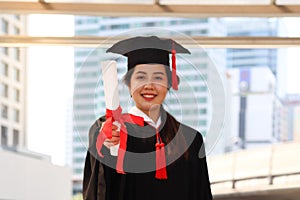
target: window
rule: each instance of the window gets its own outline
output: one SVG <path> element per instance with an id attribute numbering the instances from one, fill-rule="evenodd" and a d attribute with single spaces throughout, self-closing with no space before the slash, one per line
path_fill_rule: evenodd
<path id="1" fill-rule="evenodd" d="M 16 68 L 14 68 L 13 73 L 13 78 L 14 80 L 19 82 L 20 80 L 20 70 Z"/>
<path id="2" fill-rule="evenodd" d="M 8 131 L 7 127 L 3 126 L 1 126 L 1 145 L 3 146 L 7 146 L 8 144 Z"/>
<path id="3" fill-rule="evenodd" d="M 155 22 L 149 22 L 145 23 L 146 28 L 147 27 L 150 27 L 155 26 Z"/>
<path id="4" fill-rule="evenodd" d="M 4 54 L 6 55 L 10 54 L 9 53 L 8 47 L 4 47 Z"/>
<path id="5" fill-rule="evenodd" d="M 85 152 L 86 151 L 86 147 L 84 146 L 79 146 L 81 147 L 76 147 L 74 148 L 74 152 Z"/>
<path id="6" fill-rule="evenodd" d="M 14 35 L 20 35 L 20 29 L 18 27 L 14 27 L 13 32 Z"/>
<path id="7" fill-rule="evenodd" d="M 207 102 L 207 98 L 205 97 L 201 97 L 200 99 L 199 97 L 199 102 L 202 103 L 206 103 Z"/>
<path id="8" fill-rule="evenodd" d="M 15 88 L 13 91 L 13 97 L 16 102 L 19 102 L 20 100 L 20 91 L 19 90 Z"/>
<path id="9" fill-rule="evenodd" d="M 206 114 L 207 112 L 206 108 L 202 108 L 201 110 L 200 108 L 200 114 Z"/>
<path id="10" fill-rule="evenodd" d="M 73 163 L 83 163 L 84 162 L 84 158 L 80 157 L 79 158 L 75 158 L 73 159 Z"/>
<path id="11" fill-rule="evenodd" d="M 199 91 L 207 91 L 207 86 L 200 86 L 199 89 Z"/>
<path id="12" fill-rule="evenodd" d="M 16 61 L 20 61 L 20 49 L 18 48 L 12 48 L 12 53 L 13 59 L 18 60 Z"/>
<path id="13" fill-rule="evenodd" d="M 8 26 L 8 22 L 4 19 L 2 19 L 1 22 L 1 29 L 4 33 L 8 33 L 8 28 L 9 30 Z"/>
<path id="14" fill-rule="evenodd" d="M 13 118 L 15 122 L 19 122 L 20 120 L 20 111 L 16 109 L 14 109 L 13 116 Z"/>
<path id="15" fill-rule="evenodd" d="M 200 69 L 206 69 L 207 67 L 207 63 L 201 63 L 198 65 Z"/>
<path id="16" fill-rule="evenodd" d="M 8 85 L 3 83 L 1 83 L 0 86 L 0 96 L 2 97 L 6 97 L 7 99 L 8 95 Z"/>
<path id="17" fill-rule="evenodd" d="M 8 117 L 8 106 L 2 104 L 1 107 L 1 117 L 5 119 L 9 118 Z"/>
<path id="18" fill-rule="evenodd" d="M 208 33 L 208 30 L 206 29 L 204 29 L 200 31 L 200 34 L 204 34 L 203 35 Z"/>
<path id="19" fill-rule="evenodd" d="M 202 77 L 202 79 L 207 80 L 207 74 L 203 74 Z"/>
<path id="20" fill-rule="evenodd" d="M 5 54 L 3 55 L 8 55 L 8 47 L 1 47 L 0 49 L 0 53 Z"/>
<path id="21" fill-rule="evenodd" d="M 1 72 L 0 70 L 1 75 L 8 77 L 8 76 L 9 72 L 8 74 L 9 69 L 8 68 L 8 64 L 2 61 L 0 63 L 0 68 Z"/>
<path id="22" fill-rule="evenodd" d="M 13 132 L 13 146 L 18 146 L 19 144 L 19 130 L 14 129 Z"/>
<path id="23" fill-rule="evenodd" d="M 129 24 L 112 24 L 110 27 L 110 29 L 125 29 L 129 28 Z"/>
<path id="24" fill-rule="evenodd" d="M 199 123 L 199 125 L 206 126 L 204 125 L 208 125 L 207 124 L 206 120 L 200 120 Z"/>
<path id="25" fill-rule="evenodd" d="M 83 172 L 84 171 L 80 168 L 75 168 L 77 169 L 73 169 L 73 172 L 76 174 L 82 174 Z"/>

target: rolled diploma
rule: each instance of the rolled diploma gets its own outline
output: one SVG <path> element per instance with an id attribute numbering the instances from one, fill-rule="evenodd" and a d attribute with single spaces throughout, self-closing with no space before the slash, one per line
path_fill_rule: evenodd
<path id="1" fill-rule="evenodd" d="M 109 61 L 103 61 L 101 64 L 102 70 L 102 74 L 104 90 L 106 109 L 112 110 L 116 110 L 119 106 L 120 105 L 119 98 L 118 85 L 117 66 L 116 61 L 112 60 L 107 60 Z M 110 146 L 110 151 L 111 155 L 116 156 L 118 155 L 119 144 L 111 147 Z M 120 131 L 120 123 L 116 121 L 112 123 L 117 126 L 118 126 L 118 131 Z"/>

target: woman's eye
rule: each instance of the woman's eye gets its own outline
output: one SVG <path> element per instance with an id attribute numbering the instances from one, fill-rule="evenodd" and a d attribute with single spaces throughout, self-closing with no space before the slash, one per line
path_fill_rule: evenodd
<path id="1" fill-rule="evenodd" d="M 137 76 L 136 79 L 141 80 L 145 79 L 145 76 Z"/>
<path id="2" fill-rule="evenodd" d="M 155 80 L 163 80 L 163 78 L 158 76 L 159 77 L 155 77 Z"/>

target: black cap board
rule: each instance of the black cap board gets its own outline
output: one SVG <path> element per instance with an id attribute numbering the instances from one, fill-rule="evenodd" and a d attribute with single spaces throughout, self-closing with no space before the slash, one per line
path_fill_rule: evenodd
<path id="1" fill-rule="evenodd" d="M 176 60 L 175 53 L 183 53 L 190 54 L 190 51 L 175 41 L 171 39 L 160 38 L 156 36 L 138 36 L 140 37 L 135 37 L 123 40 L 116 43 L 105 52 L 108 52 L 120 54 L 128 58 L 127 63 L 128 70 L 133 68 L 139 64 L 144 64 L 155 63 L 170 66 L 170 61 L 169 63 L 170 58 L 169 54 L 172 54 L 172 75 L 173 89 L 177 90 L 177 82 L 176 73 Z"/>

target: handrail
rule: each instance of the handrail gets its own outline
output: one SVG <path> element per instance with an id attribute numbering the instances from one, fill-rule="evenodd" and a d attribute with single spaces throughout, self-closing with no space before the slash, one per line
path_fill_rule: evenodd
<path id="1" fill-rule="evenodd" d="M 269 184 L 270 185 L 274 184 L 272 183 L 274 182 L 270 180 L 274 180 L 273 179 L 278 177 L 289 176 L 296 175 L 300 175 L 300 171 L 298 172 L 289 173 L 285 173 L 274 175 L 267 175 L 255 176 L 242 178 L 234 179 L 229 179 L 218 181 L 210 181 L 211 185 L 223 183 L 230 182 L 232 182 L 232 189 L 236 188 L 235 187 L 235 183 L 239 181 L 245 181 L 249 180 L 258 179 L 268 178 L 270 179 Z"/>

